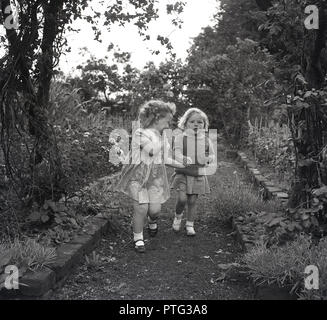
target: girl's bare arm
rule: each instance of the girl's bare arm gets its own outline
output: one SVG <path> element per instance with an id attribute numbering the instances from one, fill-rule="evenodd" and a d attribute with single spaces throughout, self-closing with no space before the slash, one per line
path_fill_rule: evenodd
<path id="1" fill-rule="evenodd" d="M 181 163 L 176 160 L 175 160 L 170 157 L 166 157 L 165 161 L 165 165 L 176 168 L 185 168 L 185 166 Z"/>

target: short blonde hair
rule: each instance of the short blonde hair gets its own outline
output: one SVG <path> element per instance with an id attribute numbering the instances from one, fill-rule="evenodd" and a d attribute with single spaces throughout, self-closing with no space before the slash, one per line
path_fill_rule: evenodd
<path id="1" fill-rule="evenodd" d="M 201 110 L 197 108 L 189 108 L 179 120 L 178 123 L 178 128 L 182 129 L 180 130 L 185 130 L 185 126 L 190 117 L 194 114 L 197 113 L 203 118 L 204 122 L 204 127 L 205 131 L 208 131 L 209 129 L 209 121 L 207 115 Z"/>
<path id="2" fill-rule="evenodd" d="M 142 105 L 139 110 L 139 113 L 138 118 L 140 122 L 141 127 L 145 129 L 149 127 L 153 124 L 158 120 L 165 117 L 169 112 L 173 115 L 174 115 L 176 111 L 176 106 L 174 103 L 164 102 L 160 100 L 150 100 Z"/>

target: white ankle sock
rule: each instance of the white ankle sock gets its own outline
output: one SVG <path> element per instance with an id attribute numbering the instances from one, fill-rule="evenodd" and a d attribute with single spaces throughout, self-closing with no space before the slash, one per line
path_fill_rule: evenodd
<path id="1" fill-rule="evenodd" d="M 193 220 L 191 223 L 191 221 L 187 221 L 186 224 L 186 231 L 188 236 L 194 236 L 196 234 L 194 228 L 194 224 Z"/>
<path id="2" fill-rule="evenodd" d="M 194 226 L 194 222 L 192 221 L 186 221 L 186 227 L 188 227 L 193 228 Z"/>
<path id="3" fill-rule="evenodd" d="M 134 237 L 134 241 L 141 240 L 143 240 L 143 232 L 139 232 L 141 233 L 133 233 Z"/>

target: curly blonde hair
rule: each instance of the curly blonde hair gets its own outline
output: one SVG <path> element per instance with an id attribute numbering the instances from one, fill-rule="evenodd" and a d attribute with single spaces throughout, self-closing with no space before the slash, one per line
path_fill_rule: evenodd
<path id="1" fill-rule="evenodd" d="M 201 110 L 197 108 L 189 108 L 180 118 L 178 122 L 178 128 L 182 129 L 180 130 L 185 130 L 185 126 L 190 117 L 194 114 L 197 113 L 203 118 L 204 122 L 204 127 L 205 131 L 208 131 L 209 129 L 209 121 L 207 115 Z"/>
<path id="2" fill-rule="evenodd" d="M 169 112 L 173 115 L 174 115 L 176 111 L 176 105 L 173 103 L 164 102 L 160 100 L 150 100 L 142 105 L 139 110 L 138 120 L 140 121 L 140 124 L 143 129 L 150 127 L 152 125 L 158 120 L 165 117 Z"/>

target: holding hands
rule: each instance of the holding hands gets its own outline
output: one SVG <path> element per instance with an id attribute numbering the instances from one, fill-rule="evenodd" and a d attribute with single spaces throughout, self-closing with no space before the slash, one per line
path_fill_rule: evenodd
<path id="1" fill-rule="evenodd" d="M 184 156 L 183 157 L 183 164 L 185 167 L 191 164 L 192 164 L 192 159 L 190 157 Z"/>

